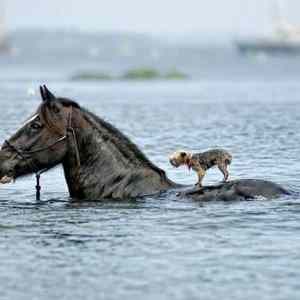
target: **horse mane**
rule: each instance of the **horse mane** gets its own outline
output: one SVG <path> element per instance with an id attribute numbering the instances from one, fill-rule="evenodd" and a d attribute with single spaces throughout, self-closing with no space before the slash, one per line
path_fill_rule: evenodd
<path id="1" fill-rule="evenodd" d="M 154 170 L 159 173 L 162 177 L 166 177 L 165 171 L 161 169 L 151 162 L 146 156 L 138 147 L 135 143 L 132 142 L 129 138 L 113 125 L 99 117 L 93 113 L 82 107 L 76 102 L 70 99 L 64 98 L 58 98 L 54 101 L 57 101 L 67 108 L 71 106 L 78 109 L 88 116 L 90 116 L 96 121 L 91 123 L 88 119 L 89 123 L 100 132 L 101 128 L 97 128 L 97 124 L 102 127 L 114 137 L 110 139 L 110 136 L 106 135 L 104 136 L 108 139 L 113 143 L 126 158 L 133 162 L 137 159 L 141 164 Z M 48 116 L 46 107 L 46 103 L 42 103 L 40 107 L 40 113 L 46 125 L 49 129 L 61 134 L 63 129 L 58 127 L 56 123 L 51 120 Z"/>
<path id="2" fill-rule="evenodd" d="M 58 100 L 56 101 L 58 101 L 64 106 L 68 107 L 72 106 L 72 107 L 80 109 L 81 108 L 79 104 L 76 102 L 72 100 L 67 98 L 60 97 L 56 99 Z"/>
<path id="3" fill-rule="evenodd" d="M 166 177 L 165 171 L 161 169 L 151 162 L 144 153 L 140 150 L 138 146 L 134 143 L 124 134 L 118 129 L 110 123 L 104 120 L 93 113 L 83 108 L 81 108 L 82 111 L 93 118 L 100 126 L 104 128 L 113 135 L 114 138 L 109 140 L 115 144 L 121 153 L 131 161 L 138 159 L 141 164 L 154 170 L 160 174 L 161 176 Z M 97 127 L 98 131 L 101 130 Z"/>

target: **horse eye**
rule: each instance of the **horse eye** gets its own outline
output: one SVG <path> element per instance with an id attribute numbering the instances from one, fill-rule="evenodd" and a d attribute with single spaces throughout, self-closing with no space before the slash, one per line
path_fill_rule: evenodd
<path id="1" fill-rule="evenodd" d="M 31 128 L 36 130 L 41 128 L 42 127 L 40 123 L 35 122 L 30 125 Z"/>

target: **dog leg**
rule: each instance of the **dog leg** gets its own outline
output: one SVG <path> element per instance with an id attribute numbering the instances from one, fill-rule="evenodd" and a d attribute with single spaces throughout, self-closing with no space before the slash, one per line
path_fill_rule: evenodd
<path id="1" fill-rule="evenodd" d="M 229 175 L 229 173 L 227 169 L 227 165 L 223 163 L 222 164 L 218 164 L 218 168 L 222 173 L 224 177 L 224 181 L 225 183 L 228 179 Z"/>
<path id="2" fill-rule="evenodd" d="M 198 181 L 196 185 L 200 187 L 202 187 L 202 182 L 205 175 L 205 171 L 201 168 L 200 168 L 196 171 L 198 176 Z"/>

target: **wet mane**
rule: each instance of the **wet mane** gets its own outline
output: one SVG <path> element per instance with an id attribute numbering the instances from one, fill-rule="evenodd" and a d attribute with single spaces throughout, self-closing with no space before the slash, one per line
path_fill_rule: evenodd
<path id="1" fill-rule="evenodd" d="M 102 130 L 99 128 L 97 128 L 104 138 L 105 139 L 109 139 L 112 143 L 116 145 L 116 146 L 123 155 L 133 163 L 138 160 L 140 164 L 150 168 L 158 172 L 161 176 L 165 176 L 165 172 L 150 161 L 142 151 L 125 135 L 118 129 L 114 126 L 108 122 L 99 117 L 85 109 L 81 108 L 82 111 L 93 118 L 97 123 L 111 134 L 112 134 L 113 138 L 100 132 Z"/>
<path id="2" fill-rule="evenodd" d="M 72 107 L 80 109 L 81 108 L 79 104 L 76 102 L 72 100 L 67 98 L 59 97 L 56 101 L 60 102 L 63 106 L 68 107 L 72 106 Z"/>

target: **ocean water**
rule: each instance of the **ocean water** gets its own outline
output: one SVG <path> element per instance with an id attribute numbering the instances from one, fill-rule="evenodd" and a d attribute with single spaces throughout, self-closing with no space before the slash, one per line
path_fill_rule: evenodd
<path id="1" fill-rule="evenodd" d="M 185 169 L 173 169 L 166 159 L 171 151 L 180 148 L 199 151 L 215 147 L 224 147 L 234 155 L 230 170 L 231 178 L 258 178 L 272 180 L 295 192 L 293 196 L 276 199 L 260 199 L 242 202 L 197 202 L 187 199 L 179 199 L 173 194 L 160 197 L 151 197 L 135 201 L 76 203 L 70 201 L 61 167 L 52 170 L 42 176 L 42 203 L 35 203 L 35 177 L 30 176 L 0 187 L 0 299 L 189 299 L 300 299 L 300 197 L 300 165 L 299 161 L 300 127 L 299 57 L 267 57 L 263 55 L 240 57 L 231 49 L 213 49 L 171 45 L 143 36 L 100 35 L 96 37 L 67 33 L 17 33 L 12 37 L 13 53 L 0 55 L 0 104 L 2 116 L 0 123 L 0 141 L 10 136 L 39 105 L 38 85 L 45 83 L 58 95 L 69 97 L 121 129 L 158 165 L 176 182 L 192 184 L 197 180 L 194 174 Z M 99 81 L 73 82 L 69 80 L 71 75 L 82 70 L 98 70 L 118 74 L 129 68 L 139 66 L 154 66 L 163 70 L 177 68 L 190 75 L 191 79 L 184 81 L 129 81 L 103 82 Z M 222 179 L 217 170 L 209 170 L 204 184 L 211 184 Z"/>

